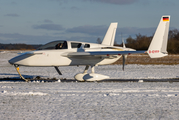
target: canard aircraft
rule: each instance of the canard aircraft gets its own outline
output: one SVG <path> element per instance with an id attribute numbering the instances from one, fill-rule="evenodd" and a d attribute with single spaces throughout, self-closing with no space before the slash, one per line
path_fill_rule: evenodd
<path id="1" fill-rule="evenodd" d="M 76 80 L 81 81 L 98 81 L 110 78 L 106 75 L 96 74 L 94 70 L 95 66 L 101 65 L 105 65 L 110 64 L 115 62 L 122 57 L 123 61 L 123 70 L 124 68 L 125 62 L 127 55 L 133 54 L 137 54 L 148 53 L 148 55 L 152 58 L 156 58 L 163 57 L 168 55 L 167 50 L 168 33 L 169 29 L 170 16 L 162 16 L 153 38 L 148 49 L 148 50 L 141 51 L 137 51 L 131 48 L 126 48 L 125 45 L 123 47 L 119 47 L 113 46 L 114 44 L 115 36 L 118 23 L 111 23 L 101 44 L 90 43 L 84 42 L 71 41 L 61 40 L 51 42 L 44 45 L 34 51 L 26 52 L 20 55 L 9 60 L 10 64 L 14 65 L 21 78 L 25 80 L 26 82 L 29 79 L 25 79 L 21 74 L 19 70 L 19 66 L 45 67 L 54 67 L 60 76 L 61 75 L 62 75 L 61 71 L 59 70 L 59 66 L 86 66 L 83 73 L 78 73 L 78 74 L 74 76 Z M 90 66 L 91 66 L 91 73 L 87 72 Z"/>

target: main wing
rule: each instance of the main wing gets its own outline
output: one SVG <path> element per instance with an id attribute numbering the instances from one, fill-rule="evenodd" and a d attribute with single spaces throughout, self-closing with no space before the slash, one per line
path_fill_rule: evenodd
<path id="1" fill-rule="evenodd" d="M 92 51 L 90 52 L 76 52 L 68 53 L 64 53 L 63 56 L 72 57 L 79 57 L 80 56 L 82 57 L 85 56 L 83 57 L 88 56 L 102 56 L 117 55 L 122 55 L 137 54 L 142 54 L 148 52 L 146 51 Z"/>

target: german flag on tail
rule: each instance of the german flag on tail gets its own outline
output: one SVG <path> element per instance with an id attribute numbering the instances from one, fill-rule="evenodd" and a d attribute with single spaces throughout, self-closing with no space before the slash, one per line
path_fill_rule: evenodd
<path id="1" fill-rule="evenodd" d="M 163 21 L 166 21 L 164 22 L 169 21 L 169 17 L 163 17 Z"/>

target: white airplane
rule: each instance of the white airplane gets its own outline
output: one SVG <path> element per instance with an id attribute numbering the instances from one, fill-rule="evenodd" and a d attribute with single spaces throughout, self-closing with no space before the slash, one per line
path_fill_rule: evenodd
<path id="1" fill-rule="evenodd" d="M 150 45 L 147 51 L 137 51 L 133 49 L 129 48 L 126 48 L 125 45 L 123 47 L 119 47 L 113 46 L 116 32 L 117 26 L 118 23 L 111 23 L 105 36 L 101 44 L 89 43 L 85 42 L 69 41 L 62 40 L 56 41 L 51 42 L 44 45 L 34 51 L 26 52 L 20 55 L 9 60 L 10 64 L 14 65 L 21 78 L 27 81 L 29 81 L 20 74 L 19 70 L 19 66 L 23 66 L 46 67 L 55 67 L 55 68 L 60 75 L 62 75 L 59 69 L 57 68 L 60 66 L 79 66 L 81 65 L 86 66 L 84 72 L 79 74 L 75 75 L 75 79 L 79 81 L 98 81 L 106 79 L 110 78 L 109 77 L 105 75 L 97 74 L 95 73 L 94 68 L 94 66 L 111 64 L 115 62 L 122 57 L 123 57 L 123 68 L 124 70 L 125 60 L 127 56 L 127 55 L 134 54 L 148 53 L 151 58 L 156 58 L 163 57 L 168 55 L 167 50 L 168 33 L 169 29 L 170 16 L 162 16 L 157 29 L 152 40 Z M 91 66 L 91 73 L 87 73 L 89 66 Z"/>

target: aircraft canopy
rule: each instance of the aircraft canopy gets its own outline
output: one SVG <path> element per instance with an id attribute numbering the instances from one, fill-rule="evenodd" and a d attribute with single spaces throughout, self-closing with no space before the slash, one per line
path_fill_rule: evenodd
<path id="1" fill-rule="evenodd" d="M 44 45 L 43 45 L 36 50 L 44 50 L 57 49 L 67 49 L 68 48 L 67 43 L 68 42 L 63 40 L 60 40 L 56 41 L 50 42 Z"/>

